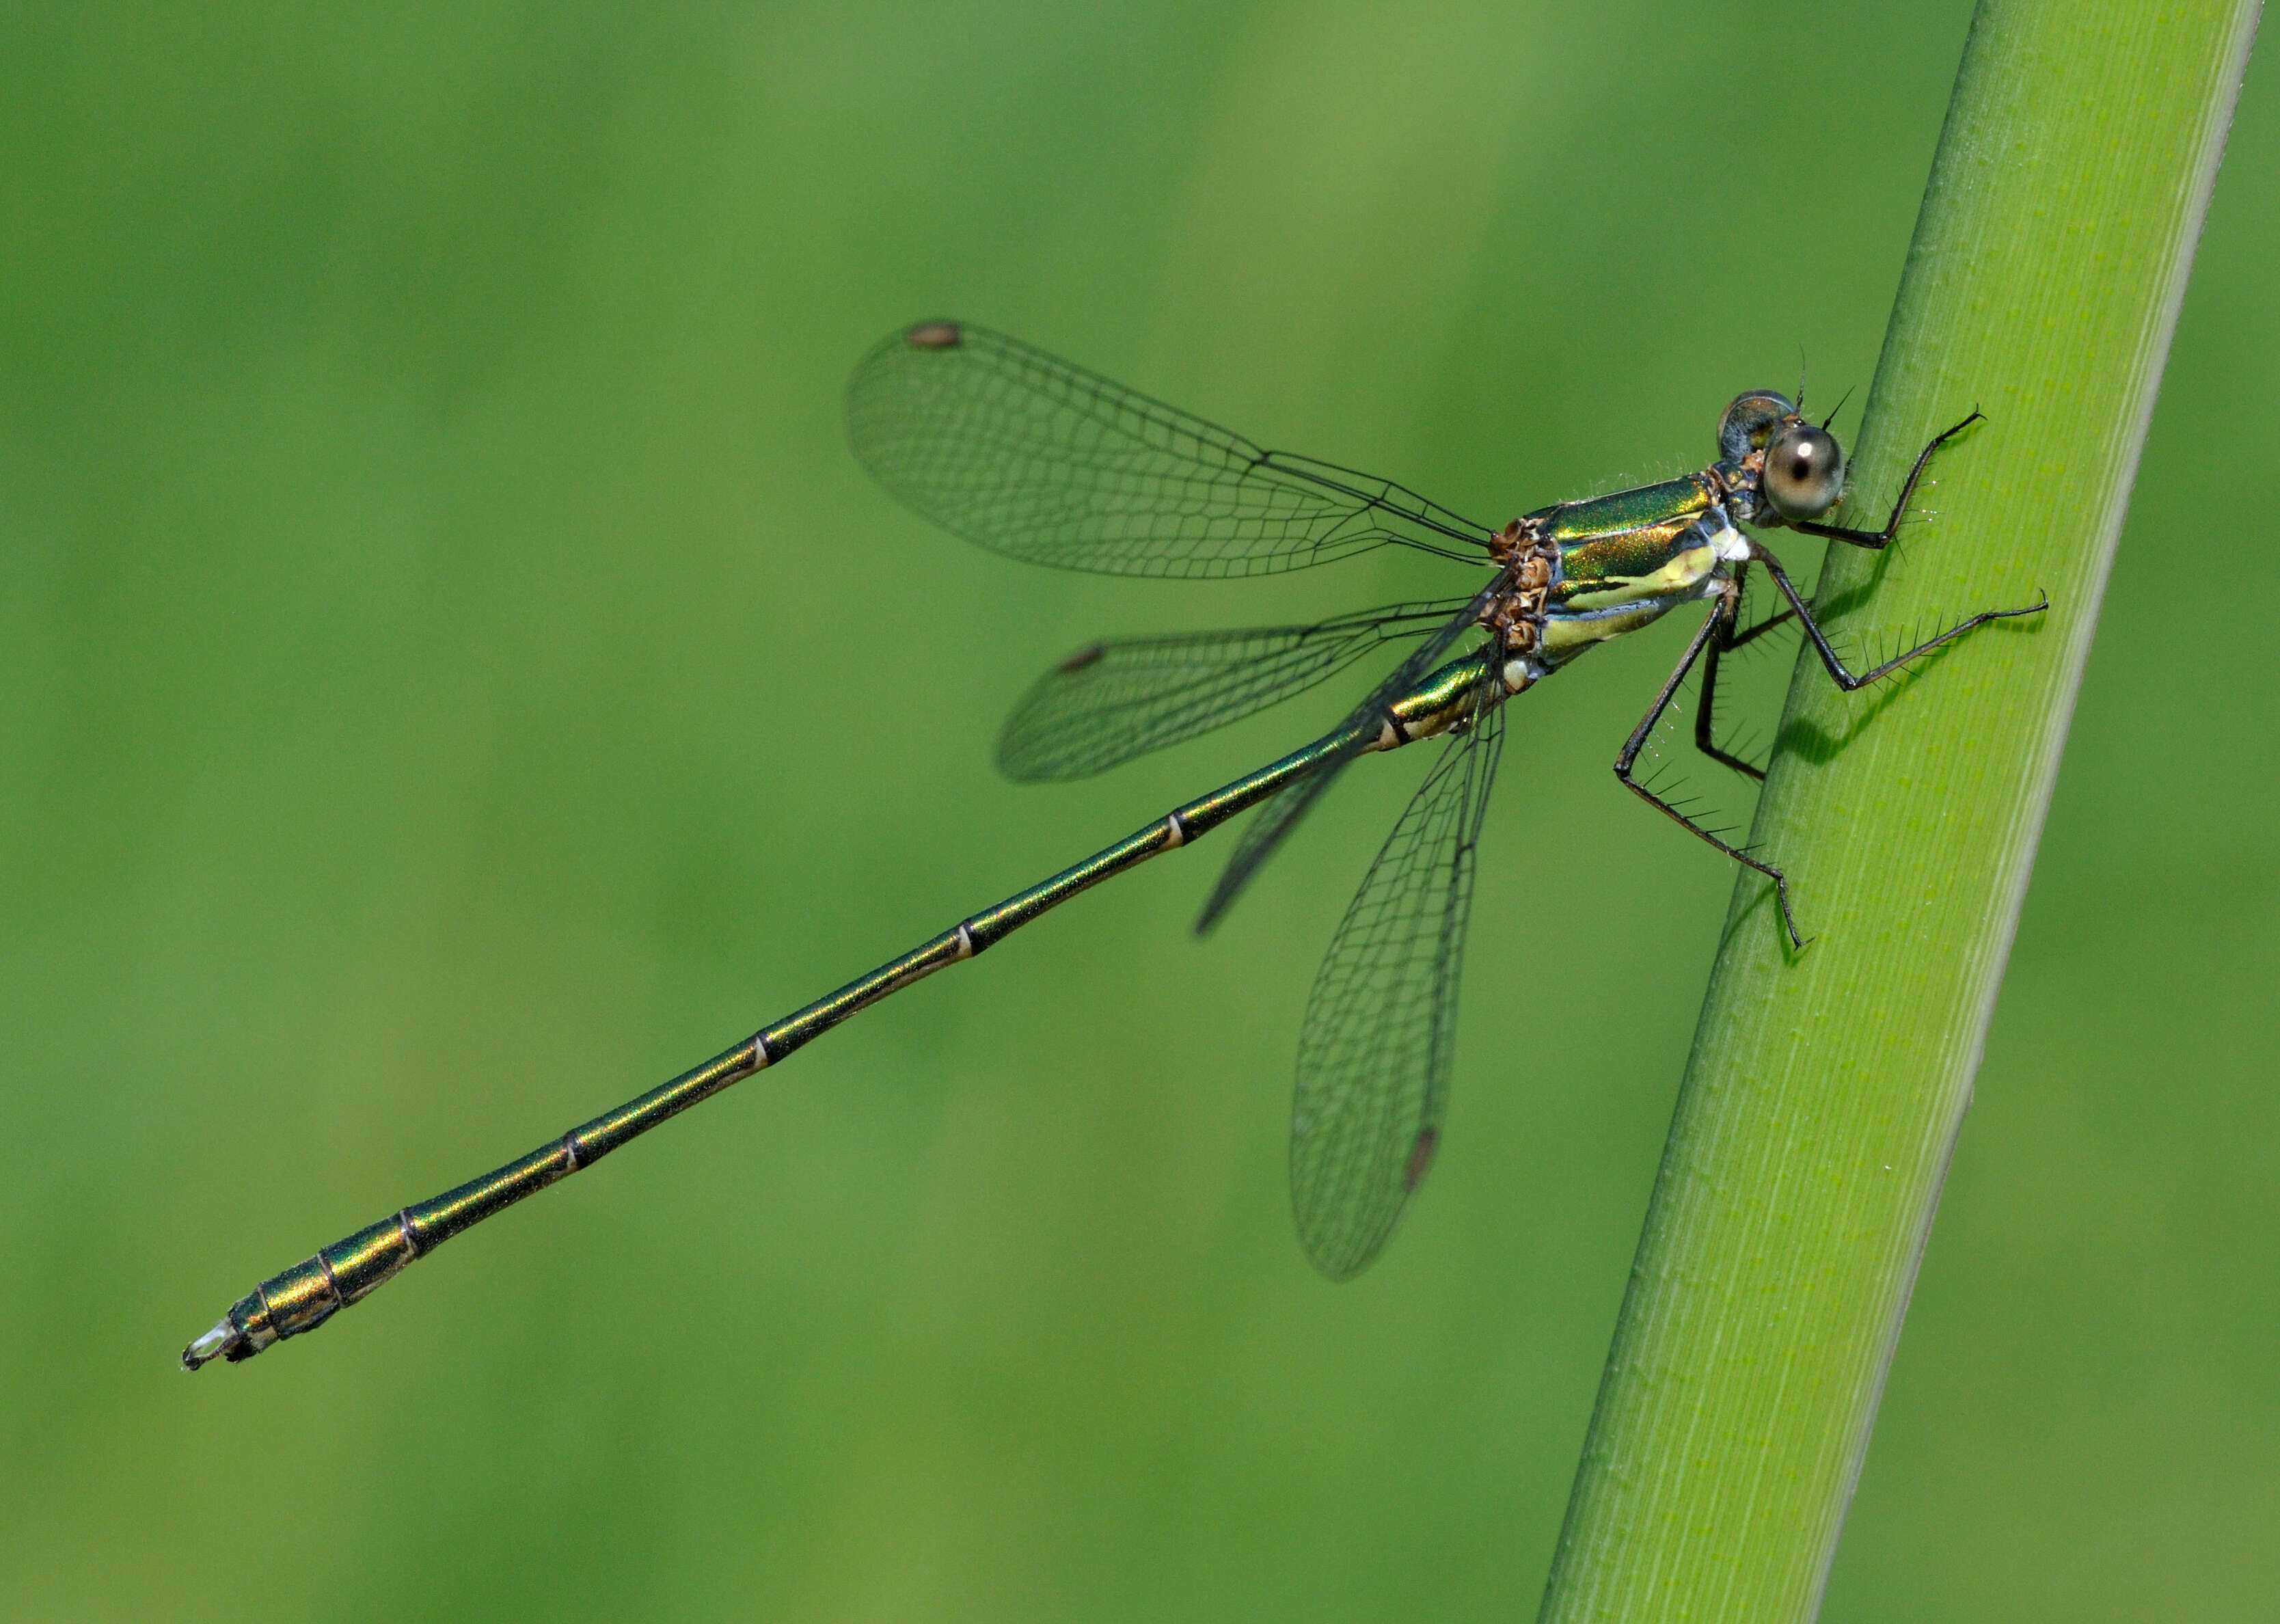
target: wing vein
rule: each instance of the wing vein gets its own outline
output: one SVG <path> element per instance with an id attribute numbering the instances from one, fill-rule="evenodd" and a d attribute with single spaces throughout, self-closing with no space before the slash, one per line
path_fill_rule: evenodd
<path id="1" fill-rule="evenodd" d="M 884 341 L 859 367 L 849 389 L 849 436 L 859 458 L 898 501 L 973 543 L 1036 563 L 1113 573 L 1193 578 L 1262 574 L 1308 566 L 1390 543 L 1478 563 L 1492 532 L 1393 481 L 1296 455 L 1267 451 L 1248 439 L 982 327 L 929 322 Z"/>
<path id="2" fill-rule="evenodd" d="M 1495 704 L 1465 733 L 1450 740 L 1381 850 L 1344 916 L 1311 989 L 1299 1045 L 1292 1114 L 1290 1174 L 1293 1209 L 1302 1242 L 1314 1264 L 1331 1278 L 1350 1278 L 1375 1258 L 1429 1166 L 1444 1115 L 1478 838 L 1502 745 L 1504 707 Z"/>

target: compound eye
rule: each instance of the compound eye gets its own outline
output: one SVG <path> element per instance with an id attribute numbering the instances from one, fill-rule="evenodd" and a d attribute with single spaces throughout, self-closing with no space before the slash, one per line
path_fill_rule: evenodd
<path id="1" fill-rule="evenodd" d="M 1768 501 L 1783 520 L 1793 522 L 1816 520 L 1836 505 L 1843 494 L 1845 466 L 1843 452 L 1831 435 L 1809 424 L 1795 423 L 1782 430 L 1767 450 L 1761 488 Z"/>

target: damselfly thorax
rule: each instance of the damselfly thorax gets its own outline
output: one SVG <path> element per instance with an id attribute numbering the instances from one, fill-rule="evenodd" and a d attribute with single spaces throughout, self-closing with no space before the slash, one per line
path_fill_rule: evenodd
<path id="1" fill-rule="evenodd" d="M 1658 483 L 1542 508 L 1509 522 L 1489 541 L 1487 553 L 1500 573 L 1475 616 L 1497 658 L 1495 688 L 1409 721 L 1390 712 L 1376 748 L 1391 748 L 1463 723 L 1479 704 L 1502 702 L 1606 641 L 1642 628 L 1686 603 L 1737 596 L 1752 544 L 1737 527 L 1737 515 L 1760 524 L 1784 522 L 1764 490 L 1768 446 L 1782 439 L 1793 474 L 1819 487 L 1798 495 L 1800 507 L 1840 485 L 1843 464 L 1829 435 L 1806 422 L 1784 396 L 1752 390 L 1729 405 L 1721 433 L 1722 448 L 1738 452 L 1691 474 Z"/>

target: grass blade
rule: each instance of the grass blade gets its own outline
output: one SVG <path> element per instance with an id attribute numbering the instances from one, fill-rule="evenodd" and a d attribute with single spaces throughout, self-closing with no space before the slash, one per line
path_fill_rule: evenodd
<path id="1" fill-rule="evenodd" d="M 2051 595 L 2050 615 L 1986 628 L 1875 690 L 1843 697 L 1808 654 L 1799 661 L 1752 838 L 1788 867 L 1808 948 L 1785 954 L 1766 883 L 1744 875 L 1713 976 L 1543 1607 L 1544 1620 L 1806 1620 L 1815 1613 L 1980 1057 L 2170 337 L 2260 8 L 2251 0 L 2155 7 L 2125 0 L 1983 0 L 1973 23 L 1871 396 L 1854 476 L 1864 512 L 1893 489 L 1918 445 L 1978 405 L 1991 420 L 1942 454 L 1897 557 L 1834 547 L 1819 595 L 1839 644 L 1863 654 L 1899 646 L 1902 629 Z M 1778 196 L 1779 153 L 1762 172 Z"/>

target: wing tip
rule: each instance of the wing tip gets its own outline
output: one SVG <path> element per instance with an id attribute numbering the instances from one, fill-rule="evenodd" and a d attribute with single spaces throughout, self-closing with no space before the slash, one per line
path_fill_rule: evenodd
<path id="1" fill-rule="evenodd" d="M 1223 871 L 1192 927 L 1192 934 L 1198 938 L 1208 936 L 1220 922 L 1243 886 L 1243 879 L 1238 879 L 1231 885 L 1229 873 Z"/>
<path id="2" fill-rule="evenodd" d="M 1386 1236 L 1383 1235 L 1365 1244 L 1356 1245 L 1351 1236 L 1314 1236 L 1301 1231 L 1301 1241 L 1311 1263 L 1318 1272 L 1332 1283 L 1344 1284 L 1365 1273 L 1383 1251 Z"/>

